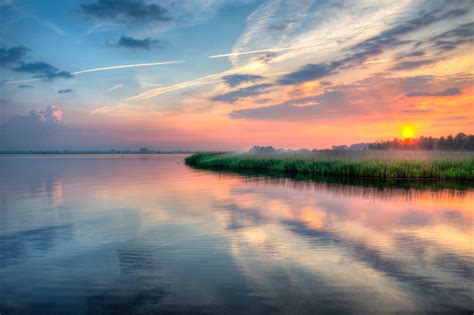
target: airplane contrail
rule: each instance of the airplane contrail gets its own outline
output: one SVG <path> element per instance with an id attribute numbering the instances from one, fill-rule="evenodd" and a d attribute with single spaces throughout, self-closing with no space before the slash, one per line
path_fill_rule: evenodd
<path id="1" fill-rule="evenodd" d="M 136 101 L 146 99 L 157 96 L 161 94 L 197 85 L 200 85 L 220 82 L 222 81 L 201 82 L 204 80 L 209 79 L 215 79 L 231 73 L 235 72 L 235 68 L 231 70 L 227 70 L 222 72 L 204 76 L 196 79 L 175 84 L 168 86 L 156 88 L 139 94 L 128 98 L 127 101 Z"/>
<path id="2" fill-rule="evenodd" d="M 24 83 L 36 81 L 42 80 L 37 78 L 38 79 L 29 79 L 23 80 L 7 81 L 3 83 L 5 84 L 11 84 Z"/>
<path id="3" fill-rule="evenodd" d="M 241 72 L 239 70 L 243 70 L 247 67 L 243 66 L 245 67 L 236 68 L 213 74 L 202 77 L 188 81 L 183 82 L 163 87 L 156 88 L 139 94 L 128 98 L 127 101 L 137 101 L 150 98 L 173 91 L 200 85 L 213 84 L 223 82 L 219 78 L 229 74 L 237 73 Z M 270 77 L 290 73 L 287 71 L 277 72 L 265 74 L 266 77 Z M 213 79 L 213 81 L 205 81 L 210 79 Z"/>
<path id="4" fill-rule="evenodd" d="M 106 92 L 110 92 L 123 87 L 125 85 L 122 83 L 118 83 L 120 84 L 115 85 L 110 88 L 106 90 Z"/>
<path id="5" fill-rule="evenodd" d="M 151 63 L 133 64 L 125 65 L 121 65 L 106 67 L 87 69 L 74 72 L 72 72 L 73 75 L 77 75 L 86 73 L 102 71 L 106 71 L 118 69 L 134 68 L 141 67 L 146 67 L 162 65 L 182 63 L 185 61 L 183 60 L 176 60 L 174 61 L 170 61 Z M 24 83 L 38 81 L 43 80 L 40 78 L 37 78 L 33 79 L 21 80 L 7 81 L 3 83 L 5 84 L 11 84 Z"/>
<path id="6" fill-rule="evenodd" d="M 210 58 L 222 58 L 236 56 L 244 55 L 261 53 L 268 52 L 289 51 L 294 50 L 303 50 L 316 47 L 320 50 L 327 50 L 331 48 L 332 47 L 325 46 L 327 47 L 319 47 L 322 45 L 318 44 L 310 44 L 312 45 L 295 46 L 291 47 L 273 48 L 257 50 L 240 52 L 237 52 L 222 54 L 211 55 L 207 57 Z"/>
<path id="7" fill-rule="evenodd" d="M 212 55 L 208 57 L 211 58 L 222 58 L 226 57 L 244 55 L 249 54 L 253 54 L 265 52 L 281 51 L 285 51 L 297 49 L 298 48 L 292 47 L 288 47 L 286 48 L 279 48 L 267 49 L 250 51 L 222 54 Z"/>
<path id="8" fill-rule="evenodd" d="M 142 67 L 146 67 L 160 65 L 173 64 L 182 63 L 185 61 L 183 60 L 177 60 L 175 61 L 170 61 L 162 62 L 150 63 L 136 64 L 122 65 L 106 67 L 97 68 L 89 69 L 78 71 L 71 73 L 74 75 L 92 72 L 103 71 L 119 69 L 131 68 Z"/>
<path id="9" fill-rule="evenodd" d="M 208 81 L 204 82 L 198 82 L 204 78 L 200 78 L 195 80 L 194 80 L 169 86 L 158 88 L 142 93 L 138 95 L 134 96 L 128 98 L 127 101 L 136 101 L 146 99 L 157 96 L 162 94 L 181 89 L 193 86 L 196 86 L 210 84 L 214 84 L 222 82 L 221 80 Z"/>

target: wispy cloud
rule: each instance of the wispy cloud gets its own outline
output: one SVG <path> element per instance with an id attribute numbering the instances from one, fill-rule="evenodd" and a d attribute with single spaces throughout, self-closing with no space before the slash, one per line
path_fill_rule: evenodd
<path id="1" fill-rule="evenodd" d="M 348 47 L 355 42 L 364 40 L 373 34 L 377 34 L 387 27 L 391 21 L 410 7 L 411 1 L 349 1 L 345 4 L 328 1 L 314 2 L 299 0 L 291 1 L 267 0 L 247 18 L 247 27 L 235 43 L 231 54 L 227 54 L 234 65 L 243 64 L 254 58 L 251 54 L 261 52 L 284 52 L 280 60 L 293 58 L 303 54 L 334 50 L 335 54 L 340 54 L 343 48 Z"/>
<path id="2" fill-rule="evenodd" d="M 65 32 L 62 28 L 55 24 L 51 22 L 44 20 L 36 19 L 37 21 L 46 27 L 54 33 L 61 36 L 65 36 L 70 37 L 70 35 Z"/>
<path id="3" fill-rule="evenodd" d="M 37 23 L 46 28 L 50 31 L 57 35 L 68 39 L 77 43 L 78 43 L 78 38 L 74 36 L 73 36 L 64 30 L 64 28 L 42 17 L 37 16 L 32 14 L 31 18 L 37 22 Z"/>

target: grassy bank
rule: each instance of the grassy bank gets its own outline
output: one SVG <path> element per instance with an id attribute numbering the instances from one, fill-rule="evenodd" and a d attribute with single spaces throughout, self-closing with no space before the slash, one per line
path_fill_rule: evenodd
<path id="1" fill-rule="evenodd" d="M 433 151 L 428 152 L 422 151 L 405 152 L 393 151 L 376 152 L 370 151 L 365 152 L 337 151 L 322 151 L 317 153 L 305 154 L 275 154 L 255 155 L 243 153 L 202 153 L 193 155 L 185 159 L 186 164 L 197 167 L 204 168 L 227 170 L 253 170 L 265 172 L 279 172 L 297 174 L 348 177 L 358 177 L 388 179 L 443 179 L 474 180 L 474 155 L 470 153 L 439 152 Z"/>

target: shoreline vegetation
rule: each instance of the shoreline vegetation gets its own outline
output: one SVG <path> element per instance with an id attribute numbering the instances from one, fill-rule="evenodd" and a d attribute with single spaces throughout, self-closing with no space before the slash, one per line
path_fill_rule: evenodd
<path id="1" fill-rule="evenodd" d="M 474 188 L 474 180 L 433 179 L 397 179 L 389 178 L 383 179 L 371 177 L 343 177 L 331 175 L 310 175 L 302 173 L 292 173 L 277 171 L 256 170 L 248 169 L 227 169 L 209 168 L 190 166 L 197 170 L 217 173 L 224 176 L 234 176 L 232 175 L 243 176 L 247 180 L 265 183 L 269 182 L 274 183 L 282 183 L 294 185 L 301 183 L 299 187 L 306 185 L 309 181 L 311 185 L 318 184 L 333 187 L 339 187 L 343 186 L 350 187 L 361 187 L 369 189 L 381 190 L 390 189 L 400 189 L 404 191 L 427 191 L 425 190 L 436 191 L 447 190 L 453 192 L 460 192 Z"/>
<path id="2" fill-rule="evenodd" d="M 322 150 L 318 151 L 300 150 L 296 151 L 266 150 L 261 147 L 254 147 L 249 152 L 241 153 L 215 152 L 194 154 L 185 159 L 186 164 L 197 168 L 227 171 L 254 171 L 263 175 L 273 173 L 285 174 L 289 176 L 299 175 L 309 177 L 317 176 L 321 177 L 344 178 L 364 178 L 368 179 L 404 181 L 409 180 L 454 180 L 469 181 L 474 179 L 474 152 L 411 150 L 366 150 L 360 151 L 338 150 Z M 266 151 L 268 153 L 254 153 Z"/>

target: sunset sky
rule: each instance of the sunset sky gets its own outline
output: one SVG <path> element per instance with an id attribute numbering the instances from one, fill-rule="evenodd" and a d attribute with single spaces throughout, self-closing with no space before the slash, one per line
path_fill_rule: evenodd
<path id="1" fill-rule="evenodd" d="M 186 149 L 241 150 L 257 144 L 289 148 L 317 148 L 400 137 L 409 129 L 414 136 L 440 136 L 462 132 L 474 134 L 474 6 L 472 1 L 400 0 L 396 1 L 212 0 L 48 0 L 0 0 L 0 149 L 134 149 L 144 146 L 153 149 Z"/>

